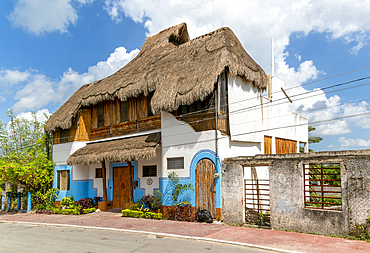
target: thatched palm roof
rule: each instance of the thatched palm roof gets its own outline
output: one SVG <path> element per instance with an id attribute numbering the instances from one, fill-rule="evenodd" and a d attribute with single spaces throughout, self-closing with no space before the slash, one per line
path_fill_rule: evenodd
<path id="1" fill-rule="evenodd" d="M 230 75 L 239 76 L 252 83 L 259 88 L 265 89 L 267 82 L 267 76 L 263 70 L 247 53 L 231 29 L 225 27 L 189 41 L 186 23 L 171 27 L 147 39 L 138 55 L 126 65 L 114 74 L 101 80 L 82 86 L 50 119 L 45 126 L 45 131 L 51 131 L 59 127 L 66 129 L 71 127 L 73 118 L 81 106 L 86 106 L 106 100 L 112 100 L 118 97 L 122 102 L 131 97 L 135 97 L 142 93 L 146 95 L 154 90 L 151 106 L 154 114 L 163 111 L 173 111 L 181 105 L 190 104 L 195 101 L 204 99 L 213 92 L 215 82 L 220 73 L 227 68 Z"/>
<path id="2" fill-rule="evenodd" d="M 154 158 L 156 155 L 156 148 L 160 145 L 161 137 L 160 133 L 156 133 L 152 134 L 134 137 L 121 139 L 110 141 L 99 142 L 87 144 L 86 146 L 76 151 L 68 158 L 67 163 L 69 165 L 84 164 L 82 165 L 96 164 L 100 164 L 103 160 L 118 161 L 123 162 L 128 161 Z"/>

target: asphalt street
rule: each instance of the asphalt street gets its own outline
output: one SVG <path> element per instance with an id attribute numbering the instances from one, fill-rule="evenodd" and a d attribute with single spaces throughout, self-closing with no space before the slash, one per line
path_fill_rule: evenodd
<path id="1" fill-rule="evenodd" d="M 10 223 L 0 223 L 0 252 L 20 252 L 24 253 L 45 252 L 129 252 L 197 252 L 217 253 L 226 252 L 266 253 L 271 251 L 258 249 L 241 246 L 210 242 L 151 235 L 114 231 L 52 226 L 22 224 Z"/>

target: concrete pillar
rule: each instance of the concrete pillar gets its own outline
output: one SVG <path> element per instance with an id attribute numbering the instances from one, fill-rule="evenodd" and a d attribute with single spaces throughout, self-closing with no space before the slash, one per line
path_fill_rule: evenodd
<path id="1" fill-rule="evenodd" d="M 221 173 L 222 174 L 221 181 L 222 203 L 222 217 L 224 222 L 228 224 L 241 225 L 245 223 L 245 210 L 244 187 L 244 170 L 243 166 L 235 164 L 222 164 L 222 168 Z"/>

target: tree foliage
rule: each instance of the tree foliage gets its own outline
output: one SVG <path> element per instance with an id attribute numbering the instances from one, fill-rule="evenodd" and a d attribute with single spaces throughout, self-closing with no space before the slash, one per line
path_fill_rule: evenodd
<path id="1" fill-rule="evenodd" d="M 323 140 L 322 137 L 314 136 L 310 136 L 308 139 L 308 143 L 318 143 Z M 314 131 L 315 129 L 314 127 L 310 126 L 308 126 L 308 132 Z"/>
<path id="2" fill-rule="evenodd" d="M 314 136 L 309 136 L 308 141 L 308 143 L 318 143 L 324 139 L 322 137 Z M 311 132 L 315 130 L 315 128 L 311 126 L 308 126 L 308 132 Z M 304 147 L 300 147 L 300 153 L 304 153 Z M 310 149 L 309 148 L 309 152 L 315 152 L 314 150 Z"/>
<path id="3" fill-rule="evenodd" d="M 9 191 L 11 189 L 5 189 L 5 185 L 11 185 L 13 188 L 20 187 L 30 192 L 35 193 L 39 192 L 44 194 L 50 188 L 53 180 L 53 169 L 54 165 L 52 161 L 50 151 L 51 150 L 50 133 L 45 133 L 43 123 L 37 121 L 35 113 L 32 113 L 32 119 L 19 118 L 15 117 L 12 111 L 8 110 L 7 115 L 10 121 L 7 125 L 0 121 L 0 185 L 3 190 Z"/>

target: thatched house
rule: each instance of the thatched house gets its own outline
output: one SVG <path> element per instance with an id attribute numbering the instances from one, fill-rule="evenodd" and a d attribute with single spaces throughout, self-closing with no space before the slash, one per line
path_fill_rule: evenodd
<path id="1" fill-rule="evenodd" d="M 124 207 L 158 188 L 164 192 L 164 204 L 171 204 L 166 193 L 169 173 L 175 171 L 184 182 L 192 182 L 196 190 L 183 196 L 195 206 L 209 209 L 213 215 L 221 216 L 221 200 L 219 175 L 220 163 L 223 158 L 240 155 L 251 155 L 259 153 L 275 153 L 275 136 L 280 138 L 279 151 L 284 145 L 283 152 L 296 152 L 299 147 L 298 142 L 307 142 L 307 128 L 301 125 L 307 120 L 290 112 L 286 114 L 284 120 L 287 125 L 301 124 L 289 130 L 279 129 L 282 124 L 280 120 L 273 117 L 282 114 L 281 106 L 268 106 L 268 101 L 261 101 L 261 95 L 267 85 L 267 76 L 261 67 L 248 55 L 235 35 L 229 28 L 222 28 L 194 39 L 190 40 L 185 22 L 165 30 L 147 39 L 140 52 L 131 62 L 109 77 L 84 85 L 72 95 L 70 99 L 52 116 L 45 126 L 45 130 L 53 132 L 53 153 L 55 165 L 55 187 L 60 188 L 60 198 L 67 195 L 73 195 L 75 199 L 85 197 L 104 196 L 105 204 L 112 202 L 113 207 Z"/>

